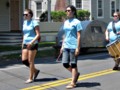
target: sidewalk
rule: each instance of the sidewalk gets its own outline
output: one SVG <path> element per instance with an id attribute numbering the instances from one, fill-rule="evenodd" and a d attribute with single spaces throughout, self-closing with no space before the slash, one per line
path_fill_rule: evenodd
<path id="1" fill-rule="evenodd" d="M 10 51 L 0 52 L 0 56 L 13 54 L 21 53 L 21 50 L 16 50 L 14 51 Z M 47 50 L 49 50 L 53 48 L 52 46 L 50 47 L 46 47 L 38 48 L 38 51 Z"/>

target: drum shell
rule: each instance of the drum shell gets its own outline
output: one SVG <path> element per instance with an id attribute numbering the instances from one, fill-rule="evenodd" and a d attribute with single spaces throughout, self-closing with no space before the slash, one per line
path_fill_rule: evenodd
<path id="1" fill-rule="evenodd" d="M 113 57 L 116 61 L 119 57 L 120 59 L 120 40 L 118 38 L 117 40 L 111 43 L 107 44 L 107 46 L 106 47 L 111 57 Z"/>

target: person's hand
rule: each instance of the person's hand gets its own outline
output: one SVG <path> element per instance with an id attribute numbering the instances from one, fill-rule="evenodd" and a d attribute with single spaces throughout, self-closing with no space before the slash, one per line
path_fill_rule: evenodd
<path id="1" fill-rule="evenodd" d="M 32 45 L 31 43 L 29 44 L 27 44 L 27 49 L 30 49 Z"/>
<path id="2" fill-rule="evenodd" d="M 119 35 L 120 35 L 120 31 L 116 33 L 118 34 Z"/>
<path id="3" fill-rule="evenodd" d="M 106 37 L 106 39 L 105 37 L 106 41 L 109 41 L 109 38 Z"/>
<path id="4" fill-rule="evenodd" d="M 75 51 L 75 56 L 78 56 L 80 52 L 80 51 L 77 47 Z"/>

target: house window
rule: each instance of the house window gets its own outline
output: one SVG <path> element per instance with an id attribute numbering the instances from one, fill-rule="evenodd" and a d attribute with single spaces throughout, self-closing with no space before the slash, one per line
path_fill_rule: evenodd
<path id="1" fill-rule="evenodd" d="M 110 6 L 111 12 L 111 14 L 110 14 L 112 18 L 114 12 L 116 11 L 116 6 L 115 2 L 116 4 L 115 0 L 111 0 L 111 4 L 110 2 L 111 6 L 110 4 L 111 8 Z"/>
<path id="2" fill-rule="evenodd" d="M 98 11 L 97 16 L 99 17 L 103 17 L 103 0 L 99 0 L 97 1 L 98 5 L 97 4 L 98 8 Z"/>
<path id="3" fill-rule="evenodd" d="M 42 12 L 42 3 L 40 2 L 36 2 L 36 18 L 39 18 Z"/>
<path id="4" fill-rule="evenodd" d="M 82 0 L 76 0 L 76 8 L 82 8 Z"/>

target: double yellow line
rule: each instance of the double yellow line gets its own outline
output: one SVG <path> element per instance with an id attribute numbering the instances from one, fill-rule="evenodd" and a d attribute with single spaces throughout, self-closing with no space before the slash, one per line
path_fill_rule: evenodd
<path id="1" fill-rule="evenodd" d="M 66 79 L 60 80 L 59 80 L 52 82 L 40 85 L 38 85 L 26 88 L 20 90 L 43 90 L 54 87 L 62 85 L 67 84 L 71 82 L 71 78 Z M 110 74 L 118 71 L 114 71 L 111 69 L 107 69 L 109 70 L 106 70 L 95 72 L 89 74 L 81 75 L 78 80 L 84 80 L 96 77 L 108 74 Z"/>

